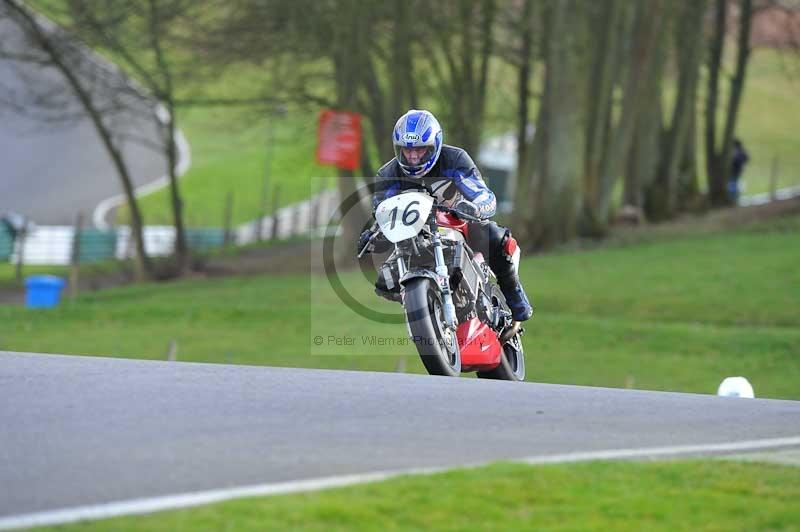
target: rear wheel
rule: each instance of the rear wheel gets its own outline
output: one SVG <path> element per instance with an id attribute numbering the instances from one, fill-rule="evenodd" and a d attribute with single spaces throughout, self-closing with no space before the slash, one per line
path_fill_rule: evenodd
<path id="1" fill-rule="evenodd" d="M 517 331 L 503 346 L 503 351 L 500 363 L 495 369 L 489 371 L 477 372 L 477 376 L 480 378 L 515 381 L 523 381 L 525 378 L 525 366 L 524 351 L 521 339 L 521 332 Z M 510 316 L 510 310 L 499 286 L 493 284 L 491 292 L 492 294 L 491 301 L 493 306 L 505 312 L 507 316 Z"/>
<path id="2" fill-rule="evenodd" d="M 425 367 L 431 375 L 458 376 L 461 371 L 461 358 L 456 333 L 446 326 L 444 314 L 444 307 L 440 291 L 433 281 L 428 278 L 418 278 L 410 281 L 405 285 L 404 303 L 408 325 L 418 352 Z"/>
<path id="3" fill-rule="evenodd" d="M 519 332 L 517 333 L 503 345 L 503 352 L 500 363 L 495 369 L 484 372 L 476 372 L 479 378 L 515 381 L 523 381 L 525 378 L 525 365 L 524 352 Z"/>

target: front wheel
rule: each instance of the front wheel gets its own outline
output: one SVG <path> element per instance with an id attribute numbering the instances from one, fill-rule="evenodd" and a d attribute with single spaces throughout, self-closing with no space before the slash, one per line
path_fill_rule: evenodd
<path id="1" fill-rule="evenodd" d="M 447 327 L 444 316 L 444 307 L 440 291 L 434 282 L 428 278 L 417 278 L 409 281 L 405 286 L 404 306 L 409 329 L 418 352 L 425 367 L 430 375 L 458 376 L 461 371 L 461 359 L 456 333 Z"/>

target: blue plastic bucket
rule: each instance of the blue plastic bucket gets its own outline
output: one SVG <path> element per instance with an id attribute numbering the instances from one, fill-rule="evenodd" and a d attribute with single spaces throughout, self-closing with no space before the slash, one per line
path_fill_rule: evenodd
<path id="1" fill-rule="evenodd" d="M 26 306 L 29 308 L 49 308 L 57 306 L 60 301 L 61 293 L 66 283 L 62 278 L 49 275 L 41 275 L 27 277 L 25 282 L 26 290 Z"/>

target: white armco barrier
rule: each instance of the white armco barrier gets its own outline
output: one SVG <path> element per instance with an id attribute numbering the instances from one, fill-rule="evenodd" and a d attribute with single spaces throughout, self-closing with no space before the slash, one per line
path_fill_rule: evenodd
<path id="1" fill-rule="evenodd" d="M 278 210 L 275 216 L 268 216 L 263 218 L 260 225 L 260 239 L 258 236 L 259 224 L 258 220 L 245 223 L 233 229 L 233 240 L 238 245 L 245 245 L 261 240 L 270 240 L 273 235 L 273 226 L 277 217 L 278 229 L 277 238 L 284 239 L 297 235 L 308 234 L 320 227 L 324 227 L 336 216 L 338 208 L 338 192 L 334 190 L 327 190 L 308 200 L 284 207 Z M 66 265 L 70 264 L 74 240 L 74 226 L 34 226 L 22 240 L 15 242 L 14 250 L 9 260 L 16 265 L 22 255 L 23 264 L 36 265 Z M 146 226 L 144 230 L 145 250 L 150 256 L 161 257 L 170 255 L 174 250 L 175 231 L 173 226 Z M 119 226 L 109 229 L 107 234 L 114 234 L 113 252 L 109 249 L 107 259 L 113 257 L 120 260 L 132 257 L 135 251 L 130 226 Z M 87 252 L 84 248 L 82 255 Z"/>
<path id="2" fill-rule="evenodd" d="M 310 199 L 281 208 L 276 213 L 278 221 L 278 238 L 288 238 L 295 235 L 307 234 L 320 227 L 324 227 L 337 215 L 339 194 L 337 190 L 326 190 Z M 260 238 L 257 237 L 260 222 L 256 220 L 238 226 L 235 230 L 235 240 L 237 245 L 245 245 L 261 240 L 268 240 L 272 238 L 275 216 L 267 216 L 262 219 L 260 228 L 261 232 Z"/>
<path id="3" fill-rule="evenodd" d="M 20 241 L 15 242 L 14 250 L 10 258 L 11 262 L 15 264 L 19 261 L 21 250 L 23 263 L 29 265 L 69 265 L 71 259 L 74 237 L 74 227 L 68 226 L 37 226 Z M 172 253 L 175 237 L 175 232 L 173 226 L 147 226 L 144 230 L 145 250 L 152 256 L 166 256 Z M 121 226 L 111 230 L 116 232 L 116 240 L 113 258 L 124 259 L 132 256 L 133 250 L 130 227 Z"/>
<path id="4" fill-rule="evenodd" d="M 33 265 L 62 265 L 69 264 L 71 255 L 74 236 L 74 228 L 70 226 L 37 226 L 27 234 L 21 242 L 17 240 L 14 246 L 14 250 L 10 258 L 11 262 L 15 264 L 19 262 L 21 250 L 23 263 Z"/>

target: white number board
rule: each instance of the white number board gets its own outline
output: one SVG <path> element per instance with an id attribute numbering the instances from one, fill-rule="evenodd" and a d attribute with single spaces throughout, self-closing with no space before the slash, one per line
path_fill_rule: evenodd
<path id="1" fill-rule="evenodd" d="M 388 241 L 395 243 L 416 236 L 425 224 L 432 208 L 433 198 L 427 194 L 416 192 L 407 192 L 390 197 L 379 204 L 375 214 L 376 220 Z"/>

